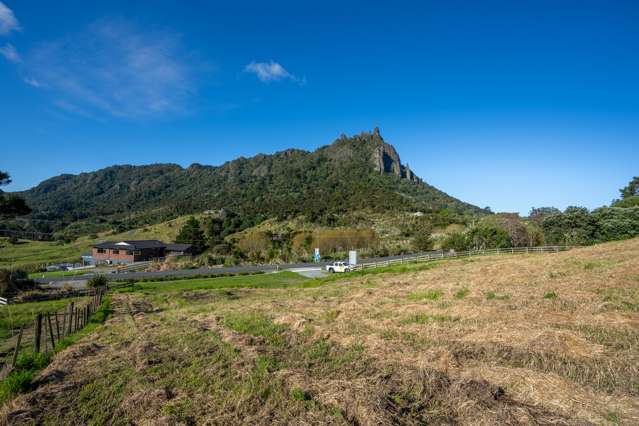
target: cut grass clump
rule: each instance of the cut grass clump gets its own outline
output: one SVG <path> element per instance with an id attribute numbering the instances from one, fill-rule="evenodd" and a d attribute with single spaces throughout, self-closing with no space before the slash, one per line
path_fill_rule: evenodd
<path id="1" fill-rule="evenodd" d="M 507 294 L 498 294 L 492 291 L 489 291 L 485 293 L 486 300 L 509 300 L 510 298 L 511 297 Z"/>
<path id="2" fill-rule="evenodd" d="M 626 287 L 624 288 L 610 288 L 601 290 L 597 290 L 597 293 L 603 296 L 603 301 L 607 303 L 606 309 L 611 310 L 639 312 L 639 288 L 635 287 Z"/>
<path id="3" fill-rule="evenodd" d="M 606 421 L 610 422 L 614 424 L 620 424 L 620 420 L 619 416 L 616 412 L 612 411 L 608 411 L 608 412 L 605 417 Z"/>
<path id="4" fill-rule="evenodd" d="M 298 401 L 310 401 L 312 398 L 311 394 L 307 391 L 305 391 L 299 388 L 295 388 L 291 390 L 291 396 L 293 400 Z"/>
<path id="5" fill-rule="evenodd" d="M 441 299 L 443 295 L 443 291 L 438 289 L 429 290 L 424 292 L 418 292 L 408 295 L 408 299 L 412 301 L 435 301 Z"/>
<path id="6" fill-rule="evenodd" d="M 334 322 L 340 314 L 341 312 L 338 310 L 327 310 L 324 316 L 326 321 L 330 323 Z"/>
<path id="7" fill-rule="evenodd" d="M 274 346 L 281 346 L 285 343 L 283 333 L 287 330 L 287 326 L 273 323 L 270 318 L 259 314 L 233 314 L 226 316 L 223 320 L 223 325 L 239 333 L 247 334 L 258 337 L 262 337 L 266 339 L 268 343 Z"/>
<path id="8" fill-rule="evenodd" d="M 554 300 L 558 297 L 557 296 L 556 292 L 552 291 L 548 292 L 546 292 L 543 297 L 545 299 L 550 300 Z"/>
<path id="9" fill-rule="evenodd" d="M 15 369 L 4 379 L 0 383 L 0 405 L 4 404 L 19 393 L 27 391 L 31 389 L 33 379 L 36 373 L 50 362 L 50 355 L 41 353 L 28 352 L 19 355 Z"/>
<path id="10" fill-rule="evenodd" d="M 405 318 L 402 322 L 405 324 L 424 324 L 434 322 L 451 322 L 458 321 L 460 317 L 456 317 L 448 315 L 441 315 L 419 314 L 415 314 Z"/>
<path id="11" fill-rule="evenodd" d="M 456 299 L 460 300 L 465 298 L 470 292 L 471 291 L 467 288 L 463 288 L 459 290 L 454 294 L 455 299 Z"/>

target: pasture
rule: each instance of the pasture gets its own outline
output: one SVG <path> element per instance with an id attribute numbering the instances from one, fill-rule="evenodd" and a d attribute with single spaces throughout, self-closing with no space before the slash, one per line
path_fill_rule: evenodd
<path id="1" fill-rule="evenodd" d="M 40 375 L 33 390 L 4 405 L 0 420 L 12 424 L 52 423 L 123 424 L 383 424 L 638 424 L 639 414 L 639 238 L 550 254 L 482 257 L 358 273 L 322 280 L 308 280 L 289 273 L 137 284 L 112 294 L 112 318 L 56 357 Z"/>

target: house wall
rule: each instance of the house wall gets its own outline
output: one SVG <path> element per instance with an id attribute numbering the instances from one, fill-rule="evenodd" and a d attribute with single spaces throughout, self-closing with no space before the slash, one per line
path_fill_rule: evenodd
<path id="1" fill-rule="evenodd" d="M 116 263 L 130 263 L 134 262 L 135 257 L 133 254 L 127 255 L 126 250 L 118 249 L 118 253 L 114 253 L 115 249 L 103 249 L 104 253 L 99 253 L 97 248 L 94 247 L 92 250 L 92 257 L 98 261 L 105 261 L 110 260 Z"/>
<path id="2" fill-rule="evenodd" d="M 157 258 L 164 257 L 164 248 L 152 248 L 132 251 L 139 254 L 127 254 L 127 249 L 103 249 L 105 253 L 98 253 L 98 248 L 93 247 L 92 250 L 92 257 L 98 262 L 104 262 L 108 260 L 112 261 L 114 263 L 132 263 L 134 262 L 151 260 Z M 118 254 L 113 252 L 118 251 Z"/>

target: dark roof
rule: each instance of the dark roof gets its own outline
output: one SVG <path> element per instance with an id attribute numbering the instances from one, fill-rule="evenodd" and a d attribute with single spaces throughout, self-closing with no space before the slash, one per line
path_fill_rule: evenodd
<path id="1" fill-rule="evenodd" d="M 167 244 L 166 246 L 166 250 L 168 251 L 172 251 L 183 252 L 189 250 L 192 246 L 189 244 L 179 244 L 175 243 L 177 244 Z"/>
<path id="2" fill-rule="evenodd" d="M 108 241 L 93 245 L 94 248 L 113 249 L 132 250 L 136 250 L 154 248 L 165 248 L 167 244 L 157 240 L 126 240 L 124 241 L 117 241 L 119 242 Z"/>

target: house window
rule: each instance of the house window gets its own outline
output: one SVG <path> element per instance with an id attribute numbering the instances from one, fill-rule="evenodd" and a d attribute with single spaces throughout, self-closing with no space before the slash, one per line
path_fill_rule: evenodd
<path id="1" fill-rule="evenodd" d="M 105 249 L 99 248 L 97 249 L 97 253 L 103 254 L 105 253 Z"/>
<path id="2" fill-rule="evenodd" d="M 112 252 L 112 254 L 119 254 L 119 250 L 117 249 L 113 249 Z"/>

